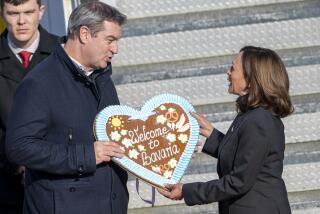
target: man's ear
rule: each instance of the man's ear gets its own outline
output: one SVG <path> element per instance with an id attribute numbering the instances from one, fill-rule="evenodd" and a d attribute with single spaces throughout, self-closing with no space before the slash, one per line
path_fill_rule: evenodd
<path id="1" fill-rule="evenodd" d="M 86 44 L 91 37 L 91 33 L 90 29 L 86 26 L 81 26 L 79 30 L 79 39 L 81 43 Z"/>
<path id="2" fill-rule="evenodd" d="M 46 9 L 44 5 L 41 5 L 39 8 L 39 12 L 40 10 L 39 15 L 39 22 L 41 20 L 44 14 L 45 10 Z"/>

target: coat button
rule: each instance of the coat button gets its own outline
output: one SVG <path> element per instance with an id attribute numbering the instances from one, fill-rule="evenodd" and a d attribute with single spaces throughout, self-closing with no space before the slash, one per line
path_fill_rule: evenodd
<path id="1" fill-rule="evenodd" d="M 115 193 L 112 194 L 112 199 L 115 200 L 117 196 L 117 194 Z"/>
<path id="2" fill-rule="evenodd" d="M 69 192 L 75 192 L 76 190 L 76 188 L 74 187 L 70 187 L 69 190 Z"/>
<path id="3" fill-rule="evenodd" d="M 78 168 L 78 172 L 81 176 L 84 172 L 84 168 L 81 164 Z"/>

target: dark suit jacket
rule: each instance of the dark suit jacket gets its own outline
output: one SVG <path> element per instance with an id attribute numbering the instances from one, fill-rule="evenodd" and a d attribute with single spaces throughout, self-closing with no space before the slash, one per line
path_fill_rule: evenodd
<path id="1" fill-rule="evenodd" d="M 57 41 L 58 37 L 48 33 L 47 31 L 40 27 L 39 26 L 40 36 L 40 40 L 39 45 L 30 62 L 29 68 L 25 69 L 15 55 L 8 46 L 7 36 L 8 32 L 6 31 L 1 34 L 0 39 L 0 115 L 0 207 L 2 204 L 9 205 L 21 205 L 23 197 L 23 189 L 21 185 L 21 177 L 14 176 L 17 167 L 7 162 L 4 152 L 4 148 L 6 129 L 6 123 L 11 107 L 14 94 L 20 82 L 28 72 L 51 53 L 54 45 Z"/>
<path id="2" fill-rule="evenodd" d="M 111 64 L 105 69 L 93 72 L 89 77 L 84 75 L 82 71 L 77 68 L 65 52 L 59 43 L 53 53 L 45 60 L 36 66 L 24 79 L 18 88 L 15 96 L 11 113 L 8 120 L 6 144 L 7 157 L 16 163 L 27 167 L 26 176 L 26 186 L 24 206 L 24 214 L 91 214 L 97 214 L 102 213 L 107 214 L 116 213 L 123 214 L 127 213 L 128 193 L 126 185 L 127 173 L 112 162 L 96 165 L 94 148 L 93 144 L 95 140 L 93 132 L 93 125 L 96 114 L 107 106 L 120 104 L 118 98 L 114 84 L 110 76 L 112 71 Z"/>
<path id="3" fill-rule="evenodd" d="M 204 145 L 204 151 L 214 157 L 218 158 L 217 171 L 220 179 L 206 182 L 191 183 L 183 185 L 183 194 L 186 204 L 190 205 L 203 204 L 219 201 L 219 213 L 224 214 L 287 214 L 291 213 L 287 196 L 286 188 L 282 179 L 283 163 L 285 144 L 284 127 L 282 121 L 270 112 L 262 108 L 257 108 L 238 115 L 225 135 L 215 129 Z"/>

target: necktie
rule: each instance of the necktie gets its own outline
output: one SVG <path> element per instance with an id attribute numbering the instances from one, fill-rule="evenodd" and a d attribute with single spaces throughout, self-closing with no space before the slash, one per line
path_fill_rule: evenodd
<path id="1" fill-rule="evenodd" d="M 29 66 L 30 58 L 30 56 L 33 54 L 30 52 L 26 51 L 22 51 L 17 54 L 21 57 L 22 61 L 23 67 L 26 68 Z"/>

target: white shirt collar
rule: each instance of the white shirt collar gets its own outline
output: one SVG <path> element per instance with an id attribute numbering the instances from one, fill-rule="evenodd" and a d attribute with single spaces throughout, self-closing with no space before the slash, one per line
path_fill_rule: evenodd
<path id="1" fill-rule="evenodd" d="M 76 60 L 69 55 L 68 55 L 75 65 L 81 69 L 84 73 L 87 77 L 88 76 L 93 73 L 93 70 L 89 72 L 87 72 L 84 66 Z"/>
<path id="2" fill-rule="evenodd" d="M 79 62 L 69 55 L 67 54 L 68 56 L 78 68 L 82 70 L 86 76 L 88 76 L 94 72 L 94 70 L 93 70 L 89 72 L 87 72 L 85 66 L 84 66 Z M 62 44 L 61 45 L 64 49 L 64 44 Z"/>

